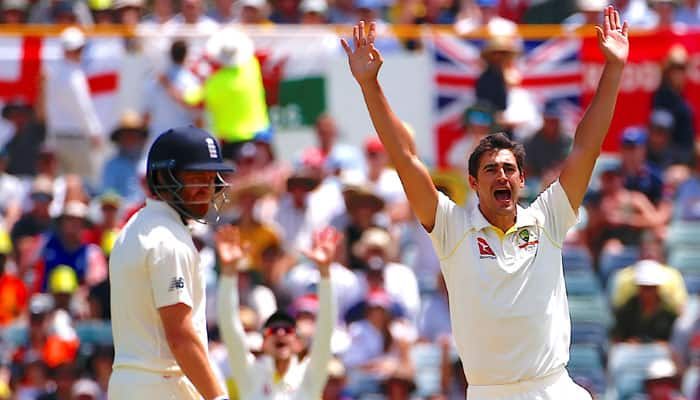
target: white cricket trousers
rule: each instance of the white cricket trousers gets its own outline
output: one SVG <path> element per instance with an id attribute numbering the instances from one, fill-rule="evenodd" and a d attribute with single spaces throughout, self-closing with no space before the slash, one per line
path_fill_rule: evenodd
<path id="1" fill-rule="evenodd" d="M 569 376 L 566 370 L 562 368 L 563 369 L 547 376 L 533 380 L 517 382 L 512 384 L 477 386 L 469 385 L 467 392 L 467 400 L 592 400 L 591 395 L 584 389 L 575 383 Z"/>
<path id="2" fill-rule="evenodd" d="M 165 374 L 125 368 L 118 368 L 113 371 L 109 381 L 108 392 L 108 400 L 201 400 L 202 398 L 193 385 L 185 375 L 181 374 Z"/>

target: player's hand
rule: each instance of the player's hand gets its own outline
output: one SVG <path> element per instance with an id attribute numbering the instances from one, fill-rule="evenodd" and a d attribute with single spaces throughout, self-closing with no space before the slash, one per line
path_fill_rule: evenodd
<path id="1" fill-rule="evenodd" d="M 235 275 L 238 271 L 238 267 L 246 254 L 244 247 L 241 243 L 239 228 L 228 224 L 218 227 L 214 235 L 215 245 L 220 264 L 221 272 L 226 275 Z"/>
<path id="2" fill-rule="evenodd" d="M 338 244 L 342 236 L 338 231 L 331 227 L 327 227 L 318 231 L 314 232 L 312 240 L 312 248 L 309 250 L 301 249 L 302 254 L 317 265 L 321 276 L 326 278 L 329 277 L 329 270 L 330 264 L 334 261 Z"/>
<path id="3" fill-rule="evenodd" d="M 628 23 L 621 24 L 619 13 L 613 6 L 608 6 L 604 11 L 604 21 L 602 27 L 598 26 L 595 27 L 598 38 L 599 46 L 604 55 L 607 63 L 621 65 L 625 63 L 628 57 L 629 51 L 628 28 Z"/>
<path id="4" fill-rule="evenodd" d="M 351 71 L 354 77 L 360 85 L 367 83 L 375 82 L 380 68 L 383 62 L 381 55 L 374 46 L 376 34 L 376 22 L 371 22 L 369 28 L 369 33 L 365 34 L 365 22 L 360 20 L 359 24 L 353 27 L 353 50 L 345 39 L 341 39 L 341 43 L 348 57 Z"/>

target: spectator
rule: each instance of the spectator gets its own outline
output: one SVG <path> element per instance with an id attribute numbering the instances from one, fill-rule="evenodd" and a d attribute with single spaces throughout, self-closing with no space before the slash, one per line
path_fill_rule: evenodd
<path id="1" fill-rule="evenodd" d="M 672 144 L 686 160 L 691 160 L 695 132 L 693 111 L 688 101 L 683 96 L 687 80 L 688 53 L 682 45 L 675 45 L 670 48 L 661 68 L 662 74 L 662 80 L 658 89 L 653 93 L 652 108 L 664 108 L 673 114 L 674 122 L 674 127 L 672 135 Z"/>
<path id="2" fill-rule="evenodd" d="M 629 299 L 615 314 L 615 324 L 612 335 L 616 341 L 639 341 L 643 342 L 658 341 L 669 341 L 673 324 L 678 315 L 672 308 L 665 304 L 659 294 L 659 286 L 665 282 L 666 278 L 665 270 L 657 263 L 639 263 L 635 268 L 635 281 L 638 287 L 638 294 Z"/>
<path id="3" fill-rule="evenodd" d="M 394 262 L 397 256 L 397 249 L 393 239 L 386 230 L 378 228 L 369 228 L 363 232 L 360 238 L 353 246 L 352 251 L 354 256 L 361 262 L 362 268 L 359 272 L 361 273 L 360 282 L 368 293 L 379 290 L 384 291 L 401 306 L 407 319 L 415 324 L 420 308 L 420 298 L 416 276 L 412 270 L 405 265 Z"/>
<path id="4" fill-rule="evenodd" d="M 678 25 L 675 20 L 676 0 L 651 0 L 650 4 L 656 16 L 656 22 L 653 28 L 657 30 L 664 30 L 672 29 Z"/>
<path id="5" fill-rule="evenodd" d="M 477 0 L 470 2 L 463 2 L 463 7 L 457 17 L 457 21 L 455 24 L 456 31 L 461 34 L 465 34 L 473 31 L 483 26 L 487 27 L 489 35 L 514 35 L 517 31 L 517 25 L 512 21 L 501 17 L 498 13 L 498 0 Z"/>
<path id="6" fill-rule="evenodd" d="M 379 213 L 384 209 L 385 203 L 383 199 L 366 187 L 361 185 L 347 185 L 343 191 L 343 196 L 345 203 L 347 214 L 341 214 L 334 218 L 332 222 L 333 226 L 344 234 L 344 242 L 349 253 L 345 254 L 347 258 L 349 267 L 353 270 L 362 269 L 364 264 L 361 260 L 357 258 L 351 250 L 357 241 L 359 241 L 364 231 L 372 227 L 383 225 Z"/>
<path id="7" fill-rule="evenodd" d="M 526 170 L 527 176 L 541 177 L 546 171 L 556 167 L 564 160 L 569 153 L 573 142 L 572 138 L 563 133 L 561 124 L 562 110 L 559 102 L 555 100 L 550 100 L 545 105 L 543 113 L 543 124 L 542 129 L 538 132 L 525 143 L 525 149 L 528 156 Z"/>
<path id="8" fill-rule="evenodd" d="M 214 5 L 214 9 L 208 12 L 207 16 L 216 22 L 220 24 L 227 24 L 235 21 L 234 8 L 234 2 L 231 0 L 215 0 L 213 4 Z"/>
<path id="9" fill-rule="evenodd" d="M 73 389 L 75 384 L 79 377 L 79 372 L 76 365 L 69 363 L 64 363 L 57 366 L 51 370 L 51 377 L 55 385 L 53 390 L 37 398 L 37 400 L 84 400 L 73 397 Z"/>
<path id="10" fill-rule="evenodd" d="M 682 379 L 677 369 L 672 360 L 668 359 L 657 359 L 650 363 L 646 371 L 646 376 L 644 382 L 644 387 L 648 400 L 686 400 L 681 391 L 681 383 Z"/>
<path id="11" fill-rule="evenodd" d="M 114 16 L 112 8 L 112 0 L 89 0 L 88 5 L 93 19 L 96 25 L 110 25 L 116 22 Z"/>
<path id="12" fill-rule="evenodd" d="M 84 26 L 89 26 L 93 24 L 92 16 L 86 2 L 82 1 L 64 0 L 40 0 L 31 7 L 28 23 L 32 24 L 78 24 Z"/>
<path id="13" fill-rule="evenodd" d="M 640 244 L 642 231 L 648 228 L 655 229 L 660 225 L 661 217 L 654 206 L 643 193 L 629 190 L 624 187 L 624 179 L 620 164 L 616 162 L 601 170 L 600 179 L 600 191 L 590 197 L 586 204 L 586 209 L 589 219 L 585 229 L 589 245 L 595 260 L 602 250 L 615 250 L 623 246 L 636 246 Z"/>
<path id="14" fill-rule="evenodd" d="M 481 139 L 496 130 L 493 109 L 491 105 L 485 101 L 478 101 L 466 109 L 463 115 L 462 122 L 463 127 L 462 132 L 462 136 L 453 143 L 448 153 L 448 162 L 449 166 L 457 171 L 461 171 L 465 177 L 467 174 L 467 159 Z"/>
<path id="15" fill-rule="evenodd" d="M 167 31 L 171 31 L 176 30 L 185 26 L 189 26 L 194 28 L 201 33 L 211 33 L 217 29 L 218 25 L 215 21 L 205 15 L 205 8 L 206 6 L 202 0 L 182 0 L 181 5 L 181 11 L 164 24 Z"/>
<path id="16" fill-rule="evenodd" d="M 347 378 L 345 368 L 342 362 L 336 358 L 332 358 L 329 363 L 328 368 L 328 379 L 322 395 L 322 400 L 348 400 L 352 399 L 349 394 L 346 388 Z"/>
<path id="17" fill-rule="evenodd" d="M 609 3 L 605 0 L 577 0 L 576 4 L 578 11 L 565 19 L 562 23 L 567 29 L 574 30 L 586 25 L 600 25 L 602 12 Z"/>
<path id="18" fill-rule="evenodd" d="M 320 183 L 320 176 L 314 171 L 309 168 L 298 168 L 287 180 L 287 192 L 280 197 L 279 206 L 275 215 L 275 221 L 280 227 L 285 247 L 290 252 L 295 252 L 300 249 L 308 249 L 311 245 L 311 233 L 329 224 L 330 218 L 318 212 L 322 209 L 317 206 L 318 197 L 314 195 L 314 191 Z"/>
<path id="19" fill-rule="evenodd" d="M 356 146 L 346 143 L 340 141 L 337 125 L 333 117 L 328 114 L 323 114 L 316 119 L 315 130 L 318 148 L 320 151 L 323 163 L 329 160 L 343 160 L 343 171 L 364 172 L 364 163 L 361 151 Z"/>
<path id="20" fill-rule="evenodd" d="M 8 157 L 7 173 L 25 178 L 32 177 L 36 174 L 36 164 L 38 156 L 46 135 L 46 130 L 43 121 L 35 115 L 30 105 L 24 100 L 19 99 L 9 102 L 2 108 L 2 117 L 12 123 L 12 137 L 6 145 Z"/>
<path id="21" fill-rule="evenodd" d="M 154 0 L 151 10 L 153 12 L 143 17 L 142 22 L 143 23 L 148 25 L 153 24 L 160 25 L 164 24 L 173 18 L 174 14 L 173 9 L 173 0 Z"/>
<path id="22" fill-rule="evenodd" d="M 275 0 L 273 10 L 269 17 L 271 22 L 278 24 L 298 24 L 300 21 L 299 0 Z"/>
<path id="23" fill-rule="evenodd" d="M 330 6 L 328 14 L 328 22 L 332 24 L 348 24 L 353 23 L 357 20 L 354 14 L 354 0 L 338 0 L 333 2 Z"/>
<path id="24" fill-rule="evenodd" d="M 144 119 L 148 128 L 148 139 L 144 146 L 146 152 L 160 134 L 173 127 L 196 124 L 198 117 L 198 112 L 186 104 L 186 99 L 200 89 L 199 81 L 189 69 L 184 66 L 188 53 L 188 44 L 183 40 L 175 40 L 170 47 L 169 57 L 170 64 L 164 74 L 156 79 L 149 81 L 144 90 Z"/>
<path id="25" fill-rule="evenodd" d="M 680 184 L 676 193 L 674 214 L 673 218 L 676 220 L 691 221 L 700 221 L 700 144 L 696 146 L 695 152 L 694 167 L 691 177 Z"/>
<path id="26" fill-rule="evenodd" d="M 390 167 L 389 160 L 383 145 L 377 136 L 371 136 L 364 141 L 365 158 L 367 166 L 367 179 L 366 183 L 371 190 L 383 199 L 388 208 L 395 209 L 401 209 L 408 213 L 409 207 L 403 189 L 401 182 L 395 170 Z M 389 211 L 390 215 L 393 212 Z"/>
<path id="27" fill-rule="evenodd" d="M 28 290 L 21 278 L 7 268 L 10 262 L 9 258 L 12 252 L 12 245 L 9 235 L 5 232 L 0 232 L 0 293 L 3 293 L 0 297 L 0 327 L 5 327 L 11 324 L 23 316 L 27 309 L 28 303 Z"/>
<path id="28" fill-rule="evenodd" d="M 646 162 L 647 150 L 647 140 L 648 136 L 644 128 L 636 127 L 629 127 L 623 131 L 621 139 L 621 148 L 620 153 L 626 189 L 643 193 L 653 203 L 657 205 L 661 202 L 663 194 L 663 182 L 660 173 L 654 169 Z"/>
<path id="29" fill-rule="evenodd" d="M 112 191 L 129 201 L 133 201 L 143 196 L 138 179 L 139 163 L 143 162 L 142 157 L 144 145 L 147 135 L 141 116 L 133 110 L 126 110 L 122 114 L 119 124 L 110 136 L 111 141 L 116 145 L 117 153 L 105 163 L 102 172 L 102 183 L 101 188 L 103 193 Z"/>
<path id="30" fill-rule="evenodd" d="M 378 384 L 388 380 L 397 375 L 404 377 L 413 375 L 413 364 L 410 358 L 410 347 L 415 337 L 411 327 L 392 317 L 392 299 L 385 291 L 374 291 L 367 294 L 364 318 L 351 323 L 348 329 L 352 343 L 343 356 L 343 362 L 349 371 L 350 381 L 349 387 L 353 386 L 353 380 L 359 380 L 357 377 L 364 376 L 363 380 L 376 380 Z"/>
<path id="31" fill-rule="evenodd" d="M 623 21 L 627 21 L 630 26 L 638 27 L 640 29 L 652 29 L 657 23 L 658 17 L 649 7 L 646 0 L 615 0 L 615 5 L 620 11 L 620 19 Z"/>
<path id="32" fill-rule="evenodd" d="M 261 273 L 262 257 L 262 252 L 267 248 L 274 245 L 281 245 L 281 240 L 279 235 L 273 227 L 258 218 L 255 212 L 256 204 L 260 198 L 270 193 L 271 187 L 265 183 L 241 182 L 233 188 L 231 195 L 231 201 L 237 206 L 238 212 L 238 217 L 233 221 L 233 225 L 237 226 L 240 231 L 241 241 L 250 243 L 249 256 L 250 268 Z"/>
<path id="33" fill-rule="evenodd" d="M 328 5 L 326 0 L 302 0 L 300 5 L 301 19 L 301 24 L 312 25 L 318 25 L 325 24 L 327 20 Z"/>
<path id="34" fill-rule="evenodd" d="M 105 399 L 109 380 L 112 370 L 112 366 L 114 359 L 114 349 L 111 345 L 107 346 L 102 345 L 96 347 L 88 359 L 87 364 L 87 370 L 89 371 L 90 375 L 97 383 L 103 396 L 99 399 Z"/>
<path id="35" fill-rule="evenodd" d="M 15 386 L 15 391 L 14 395 L 17 400 L 34 400 L 50 389 L 53 383 L 49 381 L 49 369 L 45 362 L 38 358 L 33 358 L 21 363 L 19 362 L 15 363 L 17 370 Z"/>
<path id="36" fill-rule="evenodd" d="M 94 245 L 82 243 L 81 236 L 87 222 L 87 206 L 77 201 L 71 201 L 66 204 L 62 213 L 58 218 L 55 230 L 47 237 L 46 242 L 42 250 L 42 256 L 35 266 L 36 277 L 32 287 L 33 292 L 40 291 L 45 292 L 48 288 L 48 281 L 52 270 L 60 265 L 67 265 L 74 269 L 80 286 L 89 288 L 107 278 L 107 265 L 100 248 Z"/>
<path id="37" fill-rule="evenodd" d="M 611 285 L 609 284 L 611 296 L 611 304 L 614 309 L 617 309 L 624 305 L 629 299 L 638 293 L 638 288 L 635 282 L 635 272 L 638 266 L 642 264 L 652 263 L 658 266 L 663 271 L 664 277 L 663 281 L 659 286 L 659 295 L 663 301 L 671 307 L 676 313 L 680 314 L 685 307 L 688 295 L 685 285 L 683 277 L 677 269 L 665 264 L 664 249 L 661 241 L 659 237 L 650 232 L 646 232 L 645 236 L 640 246 L 640 260 L 633 264 L 618 271 L 612 278 Z"/>
<path id="38" fill-rule="evenodd" d="M 24 188 L 20 179 L 15 176 L 8 173 L 7 168 L 9 158 L 9 154 L 6 147 L 0 150 L 0 221 L 7 229 L 11 229 L 15 223 L 20 217 L 22 213 L 22 209 L 21 204 L 24 193 Z"/>
<path id="39" fill-rule="evenodd" d="M 108 256 L 120 230 L 118 214 L 120 210 L 122 202 L 122 198 L 114 192 L 107 191 L 95 200 L 99 205 L 99 212 L 98 220 L 93 222 L 92 226 L 85 230 L 81 241 L 85 243 L 90 243 L 99 246 L 107 257 Z"/>
<path id="40" fill-rule="evenodd" d="M 20 238 L 35 236 L 42 234 L 50 228 L 52 221 L 49 208 L 54 196 L 53 193 L 54 189 L 51 181 L 46 176 L 37 176 L 32 183 L 31 191 L 29 195 L 30 209 L 24 213 L 13 227 L 11 231 L 11 235 L 12 241 L 15 247 L 19 247 Z"/>
<path id="41" fill-rule="evenodd" d="M 26 22 L 27 18 L 27 12 L 29 4 L 27 0 L 4 0 L 0 9 L 1 12 L 0 17 L 0 23 L 7 24 L 22 24 Z"/>
<path id="42" fill-rule="evenodd" d="M 245 33 L 232 29 L 224 29 L 211 37 L 207 43 L 207 51 L 222 67 L 206 79 L 203 90 L 203 99 L 208 114 L 211 120 L 213 134 L 222 142 L 222 153 L 225 159 L 235 159 L 238 151 L 245 142 L 253 140 L 256 136 L 270 134 L 271 126 L 268 117 L 260 65 L 254 54 L 254 45 Z"/>
<path id="43" fill-rule="evenodd" d="M 87 80 L 81 64 L 83 49 L 86 43 L 85 35 L 78 28 L 72 27 L 62 31 L 60 40 L 64 53 L 64 59 L 58 62 L 54 68 L 47 69 L 43 92 L 46 110 L 47 140 L 54 145 L 61 168 L 66 173 L 75 173 L 86 178 L 96 178 L 95 150 L 101 148 L 104 141 L 102 127 L 96 113 L 95 106 L 89 91 Z"/>
<path id="44" fill-rule="evenodd" d="M 143 10 L 145 5 L 143 0 L 115 0 L 112 8 L 117 22 L 128 27 L 134 27 L 139 24 Z"/>
<path id="45" fill-rule="evenodd" d="M 700 25 L 700 0 L 683 0 L 679 6 L 676 10 L 674 18 L 676 22 L 686 25 L 691 26 L 696 26 Z"/>
<path id="46" fill-rule="evenodd" d="M 269 7 L 265 0 L 241 0 L 240 4 L 239 19 L 240 23 L 245 24 L 262 24 L 269 23 L 268 17 Z"/>
<path id="47" fill-rule="evenodd" d="M 674 123 L 673 115 L 669 111 L 662 109 L 656 109 L 651 112 L 648 127 L 648 135 L 646 157 L 647 163 L 654 169 L 662 171 L 673 164 L 687 163 L 688 160 L 684 160 L 678 154 L 677 150 L 672 146 L 671 139 Z"/>

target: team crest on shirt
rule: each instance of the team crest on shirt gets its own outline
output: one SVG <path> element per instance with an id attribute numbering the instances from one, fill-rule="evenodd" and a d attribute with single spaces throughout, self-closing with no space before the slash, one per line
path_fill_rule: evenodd
<path id="1" fill-rule="evenodd" d="M 491 248 L 488 243 L 484 238 L 478 236 L 477 240 L 477 244 L 479 249 L 480 259 L 488 258 L 491 259 L 495 259 L 496 257 L 494 252 Z"/>
<path id="2" fill-rule="evenodd" d="M 534 231 L 530 231 L 530 230 L 526 228 L 519 231 L 518 234 L 519 241 L 518 246 L 520 249 L 531 250 L 536 249 L 537 245 L 539 241 Z"/>

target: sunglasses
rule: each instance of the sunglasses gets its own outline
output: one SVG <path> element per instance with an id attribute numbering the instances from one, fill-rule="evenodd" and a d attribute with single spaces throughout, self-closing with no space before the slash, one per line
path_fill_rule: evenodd
<path id="1" fill-rule="evenodd" d="M 276 334 L 279 330 L 283 331 L 285 335 L 287 335 L 295 333 L 295 327 L 290 325 L 278 325 L 276 326 L 272 326 L 268 327 L 263 330 L 263 335 L 264 337 L 268 337 Z"/>

